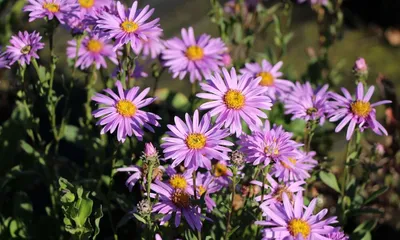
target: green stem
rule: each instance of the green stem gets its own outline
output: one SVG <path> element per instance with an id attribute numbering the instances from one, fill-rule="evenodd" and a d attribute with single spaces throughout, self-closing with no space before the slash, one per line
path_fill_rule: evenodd
<path id="1" fill-rule="evenodd" d="M 153 165 L 155 164 L 151 163 L 150 163 L 148 167 L 147 182 L 147 199 L 149 203 L 151 203 L 150 194 L 150 189 L 152 181 L 153 171 Z"/>
<path id="2" fill-rule="evenodd" d="M 305 132 L 304 142 L 304 146 L 305 152 L 309 152 L 311 148 L 311 144 L 312 138 L 313 137 L 316 126 L 316 122 L 312 120 L 306 123 Z"/>
<path id="3" fill-rule="evenodd" d="M 231 205 L 230 209 L 228 213 L 226 225 L 226 230 L 224 239 L 226 240 L 229 239 L 231 230 L 232 229 L 231 222 L 232 217 L 234 210 L 234 197 L 236 194 L 236 175 L 237 171 L 236 166 L 235 169 L 233 171 L 232 183 L 231 196 Z"/>
<path id="4" fill-rule="evenodd" d="M 155 80 L 153 88 L 152 96 L 155 97 L 156 91 L 158 86 L 159 80 L 164 72 L 166 68 L 164 67 L 160 70 L 162 71 L 157 72 L 157 74 L 154 74 Z"/>
<path id="5" fill-rule="evenodd" d="M 83 36 L 79 35 L 81 36 L 76 37 L 76 49 L 74 61 L 74 66 L 72 72 L 72 78 L 76 77 L 75 76 L 76 70 L 77 68 L 76 63 L 78 59 L 79 52 L 81 45 L 83 37 Z"/>
<path id="6" fill-rule="evenodd" d="M 118 240 L 118 237 L 117 232 L 113 223 L 113 220 L 111 210 L 111 195 L 113 183 L 113 178 L 115 171 L 115 165 L 117 160 L 117 156 L 120 145 L 121 144 L 118 144 L 114 152 L 111 164 L 110 180 L 109 182 L 108 191 L 106 199 L 107 210 L 108 216 L 113 233 L 113 236 L 114 240 Z"/>
<path id="7" fill-rule="evenodd" d="M 194 199 L 197 200 L 197 192 L 196 179 L 197 175 L 196 177 L 196 171 L 193 171 L 192 176 L 193 181 L 193 185 Z M 200 240 L 202 239 L 201 234 L 201 230 L 197 230 L 197 238 Z"/>

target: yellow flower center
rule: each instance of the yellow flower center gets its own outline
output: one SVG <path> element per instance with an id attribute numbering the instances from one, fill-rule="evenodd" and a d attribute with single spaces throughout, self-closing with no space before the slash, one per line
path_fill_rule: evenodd
<path id="1" fill-rule="evenodd" d="M 91 39 L 93 40 L 89 40 L 87 45 L 87 49 L 91 52 L 95 53 L 99 53 L 103 48 L 103 44 L 99 40 Z"/>
<path id="2" fill-rule="evenodd" d="M 201 184 L 198 188 L 199 192 L 200 197 L 201 196 L 206 192 L 206 188 L 202 185 Z"/>
<path id="3" fill-rule="evenodd" d="M 291 157 L 289 157 L 288 160 L 294 165 L 295 165 L 297 161 L 295 161 L 297 160 Z M 282 160 L 282 166 L 288 169 L 291 169 L 291 166 L 290 166 L 284 162 Z"/>
<path id="4" fill-rule="evenodd" d="M 231 89 L 227 91 L 227 92 L 224 96 L 224 101 L 227 108 L 232 109 L 238 110 L 242 108 L 245 104 L 245 97 L 240 91 Z"/>
<path id="5" fill-rule="evenodd" d="M 217 177 L 225 176 L 227 175 L 228 167 L 224 164 L 218 163 L 214 165 L 214 176 Z"/>
<path id="6" fill-rule="evenodd" d="M 190 60 L 194 61 L 202 59 L 204 55 L 203 49 L 201 47 L 197 46 L 194 45 L 187 48 L 186 55 Z"/>
<path id="7" fill-rule="evenodd" d="M 90 8 L 94 5 L 95 1 L 96 0 L 78 0 L 78 1 L 81 6 L 81 7 L 86 8 Z"/>
<path id="8" fill-rule="evenodd" d="M 264 148 L 264 152 L 267 154 L 271 155 L 275 155 L 279 154 L 279 149 L 276 147 L 267 146 Z"/>
<path id="9" fill-rule="evenodd" d="M 183 191 L 178 189 L 179 190 L 175 190 L 171 197 L 173 203 L 177 206 L 181 208 L 185 208 L 189 207 L 190 203 L 190 195 Z"/>
<path id="10" fill-rule="evenodd" d="M 318 110 L 317 109 L 312 107 L 313 108 L 308 108 L 306 111 L 307 115 L 312 115 L 312 114 L 317 112 Z"/>
<path id="11" fill-rule="evenodd" d="M 273 194 L 274 198 L 278 201 L 281 202 L 283 201 L 282 194 L 283 196 L 283 192 L 284 194 L 285 192 L 291 202 L 293 198 L 293 196 L 292 192 L 290 192 L 286 186 L 285 186 L 282 185 L 278 187 Z"/>
<path id="12" fill-rule="evenodd" d="M 362 117 L 367 117 L 371 111 L 372 110 L 371 106 L 369 102 L 366 102 L 358 100 L 358 101 L 352 103 L 351 106 L 351 111 L 356 115 Z"/>
<path id="13" fill-rule="evenodd" d="M 43 8 L 48 10 L 49 11 L 53 13 L 55 13 L 59 11 L 60 7 L 58 4 L 52 3 L 44 3 L 43 6 Z"/>
<path id="14" fill-rule="evenodd" d="M 127 100 L 120 100 L 116 105 L 117 112 L 121 115 L 125 117 L 130 117 L 134 116 L 137 110 L 137 107 L 131 102 Z"/>
<path id="15" fill-rule="evenodd" d="M 293 237 L 297 237 L 299 233 L 300 234 L 302 235 L 305 240 L 309 235 L 311 231 L 311 228 L 309 224 L 305 221 L 301 219 L 294 219 L 290 221 L 288 225 L 288 230 Z"/>
<path id="16" fill-rule="evenodd" d="M 175 174 L 170 178 L 169 182 L 172 187 L 176 189 L 182 189 L 182 190 L 186 188 L 187 186 L 187 182 L 185 178 L 181 175 L 179 174 Z"/>
<path id="17" fill-rule="evenodd" d="M 23 54 L 28 54 L 30 52 L 31 48 L 31 46 L 29 45 L 25 46 L 21 49 L 20 53 L 21 52 Z"/>
<path id="18" fill-rule="evenodd" d="M 206 145 L 206 141 L 207 139 L 205 135 L 198 133 L 192 133 L 188 135 L 185 141 L 188 148 L 191 149 L 201 149 Z"/>
<path id="19" fill-rule="evenodd" d="M 274 78 L 272 74 L 268 72 L 261 72 L 257 74 L 257 77 L 261 77 L 262 79 L 259 84 L 259 85 L 264 86 L 272 86 L 274 83 Z"/>
<path id="20" fill-rule="evenodd" d="M 121 27 L 125 32 L 130 33 L 134 32 L 138 29 L 139 25 L 136 23 L 132 21 L 126 20 L 121 24 Z"/>

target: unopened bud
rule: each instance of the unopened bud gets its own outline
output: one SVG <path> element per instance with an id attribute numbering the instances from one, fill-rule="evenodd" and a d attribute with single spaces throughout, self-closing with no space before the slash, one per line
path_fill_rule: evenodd
<path id="1" fill-rule="evenodd" d="M 158 156 L 157 150 L 156 149 L 153 145 L 152 143 L 145 143 L 145 149 L 144 153 L 146 158 L 153 158 Z"/>
<path id="2" fill-rule="evenodd" d="M 222 56 L 222 61 L 225 67 L 230 67 L 232 64 L 232 59 L 229 53 L 224 53 Z"/>
<path id="3" fill-rule="evenodd" d="M 385 153 L 385 148 L 382 144 L 378 143 L 376 145 L 375 143 L 374 150 L 375 154 L 379 156 L 383 156 Z"/>
<path id="4" fill-rule="evenodd" d="M 368 75 L 368 67 L 366 62 L 364 58 L 358 58 L 355 62 L 353 69 L 353 71 L 355 75 L 360 81 L 364 81 L 367 79 Z"/>

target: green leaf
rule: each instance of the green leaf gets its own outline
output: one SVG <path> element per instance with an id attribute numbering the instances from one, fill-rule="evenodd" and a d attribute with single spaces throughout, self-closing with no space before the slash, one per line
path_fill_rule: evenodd
<path id="1" fill-rule="evenodd" d="M 340 189 L 338 184 L 337 181 L 336 176 L 332 173 L 322 172 L 322 170 L 319 174 L 319 176 L 324 183 L 339 193 L 340 193 Z"/>
<path id="2" fill-rule="evenodd" d="M 352 232 L 364 234 L 366 232 L 370 231 L 374 229 L 378 221 L 377 219 L 372 219 L 363 222 L 357 226 L 357 228 Z"/>
<path id="3" fill-rule="evenodd" d="M 101 219 L 104 215 L 102 209 L 102 205 L 100 205 L 99 209 L 94 213 L 95 223 L 94 233 L 93 236 L 93 240 L 96 239 L 97 235 L 100 233 L 100 229 L 99 224 Z"/>
<path id="4" fill-rule="evenodd" d="M 364 203 L 365 205 L 371 202 L 381 195 L 385 193 L 389 188 L 390 187 L 385 186 L 381 188 L 373 193 L 372 194 Z"/>
<path id="5" fill-rule="evenodd" d="M 133 213 L 134 217 L 139 221 L 145 224 L 147 223 L 146 220 L 139 215 L 135 213 Z"/>
<path id="6" fill-rule="evenodd" d="M 79 128 L 73 125 L 66 125 L 64 129 L 64 136 L 67 141 L 72 142 L 76 142 L 78 136 L 79 130 Z"/>

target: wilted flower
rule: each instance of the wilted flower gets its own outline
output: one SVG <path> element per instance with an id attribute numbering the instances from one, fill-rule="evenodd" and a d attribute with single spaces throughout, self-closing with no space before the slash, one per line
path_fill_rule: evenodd
<path id="1" fill-rule="evenodd" d="M 138 203 L 136 207 L 137 207 L 137 211 L 141 216 L 145 216 L 150 214 L 152 210 L 151 202 L 150 202 L 146 199 L 141 200 L 139 203 Z"/>
<path id="2" fill-rule="evenodd" d="M 203 34 L 196 40 L 192 26 L 188 30 L 184 29 L 181 29 L 182 39 L 176 38 L 177 37 L 165 41 L 165 49 L 162 53 L 162 58 L 165 62 L 164 63 L 173 74 L 173 79 L 178 77 L 182 80 L 189 72 L 191 82 L 194 83 L 195 79 L 200 81 L 210 76 L 212 72 L 219 72 L 219 68 L 223 66 L 222 55 L 227 49 L 223 41 L 219 38 L 211 38 L 208 34 Z"/>
<path id="3" fill-rule="evenodd" d="M 262 60 L 261 64 L 255 63 L 246 63 L 244 68 L 240 70 L 241 74 L 249 74 L 254 78 L 261 77 L 261 81 L 257 84 L 263 88 L 267 88 L 266 95 L 274 101 L 279 97 L 286 96 L 286 93 L 290 91 L 293 83 L 287 80 L 281 79 L 282 74 L 279 70 L 283 64 L 282 60 L 274 65 L 273 65 L 266 60 Z"/>
<path id="4" fill-rule="evenodd" d="M 323 236 L 334 231 L 334 228 L 330 224 L 336 223 L 336 217 L 330 217 L 325 220 L 321 220 L 327 215 L 327 209 L 322 210 L 315 215 L 313 213 L 318 199 L 313 199 L 308 206 L 304 206 L 302 192 L 298 192 L 293 198 L 292 202 L 287 194 L 283 192 L 283 206 L 277 205 L 262 206 L 263 215 L 267 217 L 267 221 L 257 221 L 256 224 L 267 226 L 269 227 L 264 230 L 264 239 L 287 240 L 293 240 L 302 239 L 306 240 L 319 239 L 325 239 Z"/>
<path id="5" fill-rule="evenodd" d="M 325 84 L 322 88 L 314 90 L 311 86 L 310 82 L 306 82 L 305 84 L 301 84 L 297 81 L 292 92 L 285 99 L 285 114 L 293 114 L 292 119 L 301 119 L 305 121 L 319 121 L 320 125 L 324 123 L 326 118 L 329 111 L 329 106 L 328 101 L 329 95 L 327 91 L 329 85 Z"/>
<path id="6" fill-rule="evenodd" d="M 137 7 L 139 2 L 135 1 L 130 9 L 126 9 L 121 2 L 117 1 L 117 12 L 115 13 L 104 12 L 98 16 L 100 20 L 97 20 L 97 27 L 108 34 L 108 39 L 115 38 L 114 50 L 118 49 L 125 44 L 130 43 L 133 50 L 135 51 L 142 40 L 146 41 L 153 36 L 151 34 L 163 31 L 159 27 L 158 23 L 159 19 L 156 19 L 149 22 L 145 22 L 152 16 L 154 9 L 149 10 L 149 6 L 148 5 L 139 11 Z"/>
<path id="7" fill-rule="evenodd" d="M 376 119 L 376 111 L 374 107 L 384 104 L 392 103 L 388 100 L 379 101 L 372 104 L 369 102 L 371 98 L 374 91 L 374 87 L 372 85 L 368 90 L 364 97 L 364 85 L 360 82 L 357 87 L 357 93 L 356 91 L 355 101 L 347 89 L 343 88 L 341 89 L 344 95 L 344 97 L 336 93 L 331 93 L 331 97 L 335 100 L 331 103 L 332 110 L 330 114 L 330 121 L 334 122 L 340 120 L 341 120 L 340 124 L 336 127 L 335 131 L 337 132 L 341 131 L 349 122 L 349 126 L 347 130 L 346 139 L 350 140 L 352 136 L 356 126 L 356 124 L 361 131 L 370 127 L 376 134 L 380 135 L 384 134 L 387 135 L 387 131 Z"/>
<path id="8" fill-rule="evenodd" d="M 113 46 L 107 38 L 107 37 L 98 33 L 92 33 L 82 39 L 81 45 L 78 50 L 78 57 L 75 66 L 85 70 L 94 64 L 98 70 L 100 67 L 107 68 L 106 57 L 115 64 L 118 64 L 117 53 L 113 50 Z M 68 41 L 67 56 L 71 59 L 75 59 L 77 51 L 77 43 L 75 39 Z"/>
<path id="9" fill-rule="evenodd" d="M 70 17 L 73 12 L 77 10 L 79 6 L 75 0 L 28 0 L 28 5 L 24 7 L 24 11 L 29 13 L 29 21 L 31 22 L 37 19 L 47 18 L 51 21 L 55 16 L 60 23 L 64 24 L 66 19 Z"/>
<path id="10" fill-rule="evenodd" d="M 25 64 L 29 65 L 32 58 L 39 58 L 37 51 L 44 48 L 44 44 L 40 42 L 41 38 L 40 34 L 35 31 L 33 33 L 29 33 L 26 31 L 20 32 L 16 35 L 12 36 L 10 42 L 11 45 L 7 47 L 5 54 L 7 54 L 7 58 L 10 62 L 8 63 L 11 65 L 18 61 L 19 61 L 21 65 L 25 65 Z"/>
<path id="11" fill-rule="evenodd" d="M 261 78 L 254 79 L 248 75 L 241 76 L 237 76 L 236 70 L 232 68 L 229 74 L 228 69 L 222 68 L 223 78 L 217 73 L 204 83 L 200 83 L 201 89 L 207 93 L 198 93 L 196 97 L 212 100 L 209 102 L 205 103 L 200 106 L 201 111 L 202 110 L 212 109 L 208 112 L 213 116 L 217 116 L 216 123 L 223 123 L 225 128 L 229 128 L 231 133 L 236 133 L 236 137 L 242 135 L 242 124 L 241 120 L 244 120 L 252 130 L 263 124 L 260 118 L 264 119 L 268 116 L 261 110 L 270 110 L 272 105 L 270 98 L 265 96 L 266 88 L 260 87 L 258 85 L 261 80 Z"/>
<path id="12" fill-rule="evenodd" d="M 271 174 L 277 178 L 281 181 L 287 182 L 292 181 L 297 181 L 304 180 L 310 177 L 310 172 L 318 163 L 313 157 L 315 156 L 316 152 L 310 152 L 306 153 L 300 150 L 295 150 L 292 156 L 277 162 L 274 164 L 271 170 Z"/>
<path id="13" fill-rule="evenodd" d="M 251 164 L 256 165 L 262 164 L 266 166 L 272 161 L 276 162 L 286 160 L 297 155 L 294 150 L 303 145 L 297 143 L 293 140 L 291 140 L 293 134 L 283 130 L 282 126 L 275 126 L 275 125 L 271 128 L 269 121 L 266 121 L 264 127 L 265 128 L 254 130 L 251 135 L 242 135 L 237 143 L 241 146 L 240 149 L 247 156 L 246 161 Z"/>
<path id="14" fill-rule="evenodd" d="M 293 199 L 293 197 L 296 193 L 305 190 L 301 186 L 305 184 L 305 182 L 304 181 L 300 181 L 284 183 L 279 183 L 272 178 L 271 175 L 267 174 L 266 178 L 267 182 L 265 184 L 264 182 L 264 187 L 269 189 L 269 193 L 262 196 L 262 195 L 255 197 L 256 202 L 257 201 L 263 201 L 260 206 L 262 209 L 264 206 L 268 206 L 272 204 L 282 204 L 283 202 L 283 194 L 285 193 L 288 197 L 291 202 Z M 262 187 L 262 182 L 254 180 L 249 183 Z"/>
<path id="15" fill-rule="evenodd" d="M 170 131 L 166 132 L 169 136 L 162 139 L 165 142 L 161 144 L 166 159 L 173 159 L 172 167 L 176 167 L 183 161 L 186 168 L 192 168 L 195 170 L 200 167 L 211 169 L 211 159 L 230 160 L 226 153 L 232 151 L 226 146 L 231 146 L 234 144 L 223 139 L 230 135 L 227 130 L 222 130 L 220 124 L 214 125 L 211 124 L 211 118 L 209 114 L 204 115 L 200 120 L 199 117 L 199 113 L 196 109 L 193 116 L 193 122 L 189 114 L 184 115 L 186 123 L 182 121 L 179 117 L 174 117 L 175 125 L 167 125 Z"/>
<path id="16" fill-rule="evenodd" d="M 151 188 L 159 197 L 159 201 L 153 207 L 152 211 L 163 214 L 160 224 L 163 225 L 168 221 L 169 221 L 173 214 L 175 215 L 175 227 L 178 227 L 180 225 L 182 214 L 192 230 L 193 229 L 199 230 L 202 228 L 202 224 L 201 219 L 206 217 L 201 215 L 200 210 L 198 207 L 192 204 L 192 199 L 191 195 L 180 189 L 175 189 L 168 184 L 158 181 L 156 181 L 155 184 L 151 183 Z"/>
<path id="17" fill-rule="evenodd" d="M 117 81 L 115 85 L 117 86 L 118 96 L 110 89 L 103 90 L 111 96 L 111 97 L 98 93 L 91 99 L 100 104 L 105 104 L 106 106 L 94 111 L 92 113 L 95 118 L 103 118 L 96 123 L 100 125 L 104 126 L 101 131 L 101 135 L 107 132 L 113 133 L 117 129 L 117 140 L 123 142 L 126 140 L 126 136 L 130 136 L 135 135 L 140 140 L 142 140 L 144 132 L 141 127 L 144 127 L 153 132 L 155 131 L 150 125 L 159 126 L 158 120 L 161 119 L 158 115 L 140 110 L 142 108 L 152 103 L 156 98 L 145 98 L 150 89 L 146 88 L 143 92 L 139 92 L 140 87 L 134 87 L 128 90 L 124 90 L 120 81 Z"/>
<path id="18" fill-rule="evenodd" d="M 236 150 L 232 152 L 230 156 L 230 160 L 232 164 L 238 167 L 242 167 L 244 165 L 245 159 L 245 155 L 241 152 L 237 150 Z"/>

